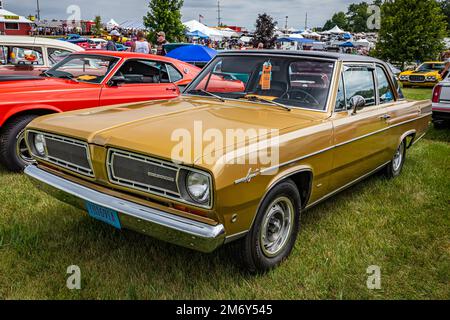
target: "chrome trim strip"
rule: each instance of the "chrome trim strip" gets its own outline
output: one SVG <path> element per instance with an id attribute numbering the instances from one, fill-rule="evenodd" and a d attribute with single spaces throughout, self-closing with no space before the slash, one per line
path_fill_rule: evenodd
<path id="1" fill-rule="evenodd" d="M 225 240 L 224 244 L 227 244 L 234 241 L 242 238 L 246 236 L 246 235 L 249 231 L 250 230 L 247 230 L 240 232 L 226 237 Z"/>
<path id="2" fill-rule="evenodd" d="M 376 131 L 338 144 L 326 148 L 288 161 L 271 167 L 262 169 L 259 171 L 245 177 L 235 180 L 235 184 L 241 184 L 239 183 L 249 182 L 249 178 L 252 179 L 261 174 L 267 174 L 267 173 L 277 169 L 308 158 L 345 145 L 368 137 L 388 130 L 395 127 L 427 117 L 431 115 L 431 113 L 429 113 L 416 118 L 412 119 L 390 126 Z"/>
<path id="3" fill-rule="evenodd" d="M 95 177 L 89 149 L 89 143 L 79 140 L 49 133 L 35 130 L 27 130 L 26 142 L 31 154 L 36 158 L 53 164 L 74 172 L 79 174 L 93 178 Z M 86 157 L 89 164 L 90 168 L 86 168 L 66 161 L 55 157 L 49 156 L 47 151 L 47 158 L 40 157 L 32 152 L 33 149 L 28 145 L 28 139 L 29 141 L 28 133 L 38 134 L 42 134 L 47 139 L 65 143 L 69 145 L 73 145 L 84 148 L 86 153 Z"/>
<path id="4" fill-rule="evenodd" d="M 182 203 L 205 209 L 212 209 L 213 204 L 214 192 L 211 174 L 205 171 L 177 164 L 164 160 L 136 153 L 126 151 L 114 148 L 108 148 L 106 164 L 109 183 L 129 189 L 136 190 L 150 194 L 181 202 Z M 134 185 L 133 186 L 124 183 L 120 183 L 120 181 L 125 181 L 135 185 L 137 182 L 121 178 L 116 178 L 114 175 L 111 158 L 114 153 L 125 154 L 138 161 L 149 162 L 167 169 L 173 169 L 177 168 L 176 184 L 178 189 L 178 193 L 169 190 L 148 185 L 145 185 L 148 189 L 140 188 Z M 203 174 L 208 177 L 210 190 L 210 201 L 208 204 L 204 205 L 184 199 L 180 191 L 179 182 L 179 176 L 180 170 L 184 170 Z M 160 189 L 162 193 L 152 192 L 149 189 Z M 144 159 L 140 161 L 138 158 Z M 171 196 L 170 194 L 175 195 L 177 196 Z M 143 185 L 143 184 L 137 183 Z"/>
<path id="5" fill-rule="evenodd" d="M 329 193 L 323 197 L 310 204 L 306 206 L 305 210 L 308 210 L 314 206 L 336 194 L 348 188 L 364 179 L 380 170 L 390 163 L 390 160 L 382 165 L 371 171 L 358 178 L 343 186 Z"/>
<path id="6" fill-rule="evenodd" d="M 159 210 L 105 194 L 62 178 L 41 169 L 33 165 L 31 165 L 25 168 L 25 174 L 36 184 L 39 189 L 48 193 L 52 196 L 74 206 L 85 210 L 85 202 L 87 201 L 118 212 L 120 221 L 124 228 L 133 230 L 162 240 L 193 249 L 204 252 L 211 252 L 223 244 L 226 235 L 224 227 L 221 223 L 214 226 Z"/>

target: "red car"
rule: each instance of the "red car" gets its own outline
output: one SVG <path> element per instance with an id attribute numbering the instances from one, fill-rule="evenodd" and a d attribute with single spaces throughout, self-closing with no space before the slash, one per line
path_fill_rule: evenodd
<path id="1" fill-rule="evenodd" d="M 153 100 L 177 98 L 180 93 L 178 86 L 184 87 L 199 73 L 200 69 L 189 64 L 169 58 L 159 56 L 122 52 L 90 51 L 86 53 L 74 53 L 38 77 L 26 76 L 0 76 L 0 162 L 7 168 L 13 171 L 19 171 L 31 161 L 23 136 L 25 126 L 36 117 L 47 114 L 108 105 Z"/>

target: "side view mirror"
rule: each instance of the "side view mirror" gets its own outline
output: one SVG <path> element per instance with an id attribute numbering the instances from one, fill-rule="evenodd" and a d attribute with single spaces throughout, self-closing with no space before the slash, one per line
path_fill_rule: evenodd
<path id="1" fill-rule="evenodd" d="M 114 76 L 109 80 L 108 85 L 112 87 L 113 86 L 118 86 L 126 82 L 126 78 L 123 76 Z"/>
<path id="2" fill-rule="evenodd" d="M 350 105 L 352 109 L 352 114 L 356 114 L 358 110 L 364 108 L 366 104 L 365 98 L 359 95 L 355 95 L 357 96 L 352 97 L 350 101 Z"/>

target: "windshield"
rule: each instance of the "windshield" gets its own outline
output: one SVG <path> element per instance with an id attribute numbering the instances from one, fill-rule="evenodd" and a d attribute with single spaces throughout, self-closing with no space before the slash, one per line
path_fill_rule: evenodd
<path id="1" fill-rule="evenodd" d="M 303 59 L 292 57 L 276 57 L 244 55 L 238 56 L 218 56 L 186 89 L 184 94 L 193 95 L 205 95 L 212 93 L 222 98 L 233 99 L 245 99 L 262 102 L 260 98 L 282 104 L 287 106 L 305 108 L 316 110 L 325 110 L 334 66 L 334 62 L 309 59 Z"/>
<path id="2" fill-rule="evenodd" d="M 83 55 L 76 54 L 78 55 L 71 55 L 44 73 L 48 76 L 59 78 L 69 78 L 78 81 L 92 83 L 101 83 L 108 73 L 115 65 L 119 59 L 114 57 L 103 56 Z"/>
<path id="3" fill-rule="evenodd" d="M 443 63 L 425 63 L 418 67 L 417 72 L 422 72 L 439 71 L 443 71 L 445 67 L 445 64 Z"/>

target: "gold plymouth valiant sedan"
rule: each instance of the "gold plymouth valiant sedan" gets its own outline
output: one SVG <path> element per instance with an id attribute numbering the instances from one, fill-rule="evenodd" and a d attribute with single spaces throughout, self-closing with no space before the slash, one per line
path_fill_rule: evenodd
<path id="1" fill-rule="evenodd" d="M 25 172 L 39 188 L 59 199 L 87 211 L 90 216 L 118 228 L 134 230 L 165 241 L 204 252 L 211 252 L 224 244 L 236 241 L 240 259 L 248 269 L 255 272 L 266 271 L 280 264 L 292 252 L 300 227 L 300 213 L 379 170 L 384 170 L 388 177 L 396 177 L 401 173 L 407 150 L 426 133 L 431 117 L 431 101 L 412 102 L 405 100 L 389 68 L 384 62 L 371 58 L 330 53 L 266 51 L 222 52 L 211 61 L 176 100 L 117 105 L 41 117 L 31 123 L 26 130 L 26 142 L 37 163 L 26 168 Z"/>

